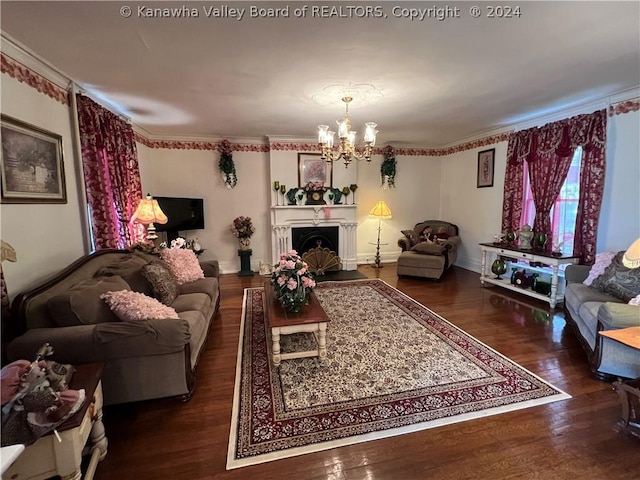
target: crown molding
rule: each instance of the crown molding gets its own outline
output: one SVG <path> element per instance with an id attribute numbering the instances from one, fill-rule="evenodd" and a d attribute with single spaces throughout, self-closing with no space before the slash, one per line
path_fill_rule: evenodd
<path id="1" fill-rule="evenodd" d="M 39 75 L 61 88 L 67 90 L 73 81 L 71 77 L 57 68 L 4 32 L 0 32 L 0 37 L 2 52 L 33 72 Z"/>

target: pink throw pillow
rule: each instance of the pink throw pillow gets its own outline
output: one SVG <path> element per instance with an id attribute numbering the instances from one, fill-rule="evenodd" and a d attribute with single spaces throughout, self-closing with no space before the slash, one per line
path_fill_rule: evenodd
<path id="1" fill-rule="evenodd" d="M 134 322 L 138 322 L 151 319 L 171 318 L 178 319 L 179 317 L 175 309 L 167 306 L 155 299 L 147 296 L 141 293 L 128 290 L 122 290 L 120 291 L 111 291 L 101 295 L 100 298 L 104 300 L 116 316 L 123 321 Z"/>
<path id="2" fill-rule="evenodd" d="M 163 249 L 160 254 L 163 261 L 168 265 L 171 272 L 176 279 L 179 285 L 192 282 L 204 277 L 203 271 L 194 252 L 189 249 Z"/>
<path id="3" fill-rule="evenodd" d="M 582 283 L 586 285 L 591 286 L 594 280 L 599 276 L 604 273 L 606 269 L 611 263 L 617 252 L 602 252 L 596 254 L 596 258 L 595 262 L 592 267 L 587 278 Z"/>

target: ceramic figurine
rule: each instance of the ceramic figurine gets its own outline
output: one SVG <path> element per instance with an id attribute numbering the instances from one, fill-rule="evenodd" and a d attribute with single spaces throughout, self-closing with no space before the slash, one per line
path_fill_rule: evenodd
<path id="1" fill-rule="evenodd" d="M 533 232 L 530 226 L 525 224 L 519 232 L 518 231 L 519 247 L 521 249 L 531 249 L 532 247 L 531 242 L 533 238 Z"/>

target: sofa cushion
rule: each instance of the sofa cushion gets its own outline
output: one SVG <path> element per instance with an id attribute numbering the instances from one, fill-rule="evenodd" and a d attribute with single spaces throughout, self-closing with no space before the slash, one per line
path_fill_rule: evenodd
<path id="1" fill-rule="evenodd" d="M 443 245 L 437 243 L 431 242 L 421 242 L 411 247 L 411 251 L 421 254 L 434 255 L 442 255 L 445 249 Z"/>
<path id="2" fill-rule="evenodd" d="M 115 322 L 119 320 L 99 297 L 108 291 L 119 290 L 129 290 L 129 285 L 119 276 L 104 277 L 88 279 L 80 282 L 68 290 L 49 299 L 47 304 L 50 314 L 57 325 L 61 327 L 96 324 L 106 322 Z"/>
<path id="3" fill-rule="evenodd" d="M 179 295 L 171 306 L 179 313 L 191 310 L 206 311 L 212 300 L 208 294 L 202 293 L 191 293 Z"/>
<path id="4" fill-rule="evenodd" d="M 179 286 L 179 295 L 194 293 L 203 293 L 207 294 L 210 298 L 215 299 L 218 294 L 219 286 L 218 279 L 214 277 L 207 277 L 185 284 Z"/>
<path id="5" fill-rule="evenodd" d="M 95 277 L 108 276 L 121 276 L 129 285 L 131 290 L 142 293 L 149 296 L 153 296 L 153 291 L 149 283 L 142 274 L 141 269 L 144 265 L 148 264 L 149 260 L 139 255 L 132 253 L 114 262 L 110 265 L 100 268 L 96 273 Z"/>
<path id="6" fill-rule="evenodd" d="M 179 286 L 174 276 L 164 262 L 160 261 L 154 261 L 144 266 L 141 269 L 143 275 L 151 285 L 154 297 L 166 305 L 171 305 L 178 296 L 178 290 Z"/>
<path id="7" fill-rule="evenodd" d="M 100 296 L 118 318 L 123 321 L 134 322 L 138 322 L 150 319 L 173 318 L 179 318 L 176 310 L 163 304 L 155 299 L 138 292 L 123 290 L 118 291 L 112 291 L 105 293 Z"/>
<path id="8" fill-rule="evenodd" d="M 583 282 L 584 284 L 589 286 L 592 285 L 593 281 L 605 272 L 606 269 L 611 263 L 617 252 L 601 252 L 596 254 L 595 262 L 592 266 L 587 277 Z"/>
<path id="9" fill-rule="evenodd" d="M 176 279 L 179 285 L 195 281 L 204 277 L 204 273 L 193 250 L 177 248 L 179 249 L 166 249 L 160 252 L 161 259 L 166 263 Z"/>
<path id="10" fill-rule="evenodd" d="M 602 292 L 610 294 L 624 301 L 625 303 L 640 294 L 640 268 L 631 269 L 626 267 L 622 264 L 622 258 L 625 251 L 621 251 L 616 254 L 611 263 L 605 270 L 603 274 L 599 276 L 593 281 L 592 286 Z"/>

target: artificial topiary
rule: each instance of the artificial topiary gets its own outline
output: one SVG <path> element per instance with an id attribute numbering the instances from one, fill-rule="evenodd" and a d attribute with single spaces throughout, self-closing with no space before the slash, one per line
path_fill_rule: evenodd
<path id="1" fill-rule="evenodd" d="M 218 149 L 220 153 L 219 166 L 220 169 L 223 174 L 224 181 L 228 189 L 230 189 L 236 186 L 237 180 L 235 165 L 232 158 L 232 151 L 230 142 L 226 140 L 222 140 L 218 146 Z"/>
<path id="2" fill-rule="evenodd" d="M 386 146 L 383 151 L 384 159 L 381 165 L 381 173 L 382 187 L 386 183 L 388 187 L 395 187 L 396 163 L 395 154 L 394 150 L 392 146 Z"/>

